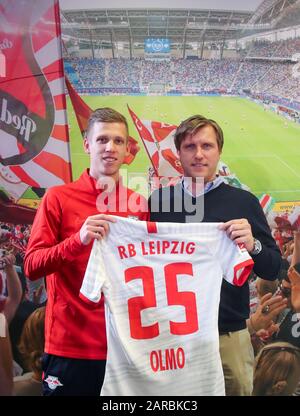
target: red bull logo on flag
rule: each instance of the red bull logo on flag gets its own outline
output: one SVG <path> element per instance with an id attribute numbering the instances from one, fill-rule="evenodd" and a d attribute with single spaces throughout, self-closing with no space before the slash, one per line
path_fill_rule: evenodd
<path id="1" fill-rule="evenodd" d="M 0 20 L 0 45 L 1 53 L 5 59 L 5 75 L 1 70 L 0 87 L 0 187 L 17 200 L 28 186 L 43 188 L 66 183 L 72 181 L 64 85 L 63 64 L 61 50 L 61 35 L 59 17 L 58 0 L 25 1 L 12 0 L 1 5 Z"/>

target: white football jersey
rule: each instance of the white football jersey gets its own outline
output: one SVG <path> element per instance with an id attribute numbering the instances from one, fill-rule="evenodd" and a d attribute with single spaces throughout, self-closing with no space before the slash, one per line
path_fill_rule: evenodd
<path id="1" fill-rule="evenodd" d="M 246 249 L 238 246 L 230 240 L 224 231 L 219 230 L 218 223 L 183 224 L 143 222 L 116 217 L 117 223 L 110 223 L 110 231 L 105 239 L 101 241 L 95 239 L 79 296 L 87 302 L 99 302 L 102 291 L 105 297 L 106 328 L 108 343 L 108 348 L 105 378 L 101 393 L 102 396 L 137 395 L 145 396 L 152 395 L 179 396 L 225 395 L 224 380 L 219 350 L 218 323 L 218 312 L 222 277 L 232 284 L 240 286 L 245 282 L 253 266 L 253 262 Z"/>

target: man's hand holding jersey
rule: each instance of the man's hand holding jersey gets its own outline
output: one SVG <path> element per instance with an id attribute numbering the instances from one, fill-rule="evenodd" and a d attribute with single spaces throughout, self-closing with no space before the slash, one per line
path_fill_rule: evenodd
<path id="1" fill-rule="evenodd" d="M 254 238 L 252 232 L 251 226 L 247 219 L 242 218 L 240 219 L 236 219 L 228 221 L 224 223 L 220 226 L 220 229 L 224 230 L 227 234 L 229 238 L 237 244 L 244 244 L 246 249 L 250 254 L 254 248 Z"/>
<path id="2" fill-rule="evenodd" d="M 85 221 L 80 230 L 80 239 L 83 245 L 88 245 L 94 239 L 100 240 L 106 236 L 109 230 L 109 222 L 113 223 L 117 221 L 112 216 L 104 214 L 96 214 L 98 215 L 89 216 Z"/>

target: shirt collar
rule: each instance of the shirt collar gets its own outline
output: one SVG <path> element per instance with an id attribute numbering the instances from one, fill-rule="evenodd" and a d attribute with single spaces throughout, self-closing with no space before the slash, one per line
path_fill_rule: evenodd
<path id="1" fill-rule="evenodd" d="M 103 192 L 103 190 L 100 186 L 100 181 L 98 184 L 96 179 L 90 176 L 89 171 L 89 169 L 86 169 L 81 176 L 81 178 L 87 185 L 90 191 L 96 194 L 99 194 Z M 119 187 L 123 187 L 122 178 L 120 175 L 118 182 L 115 185 L 115 186 L 118 191 Z M 109 191 L 112 192 L 115 190 L 113 189 Z"/>
<path id="2" fill-rule="evenodd" d="M 205 194 L 221 185 L 222 182 L 223 184 L 223 177 L 218 175 L 217 175 L 215 179 L 212 181 L 205 183 L 204 186 L 205 187 L 201 186 L 201 180 L 199 183 L 199 188 L 195 195 L 193 195 L 192 190 L 192 182 L 191 178 L 183 177 L 182 182 L 182 186 L 185 192 L 187 192 L 190 196 L 195 197 Z"/>

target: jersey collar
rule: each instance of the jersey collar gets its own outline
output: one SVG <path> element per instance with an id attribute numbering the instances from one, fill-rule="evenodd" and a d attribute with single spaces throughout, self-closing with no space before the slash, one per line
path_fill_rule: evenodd
<path id="1" fill-rule="evenodd" d="M 85 182 L 89 189 L 92 193 L 98 194 L 102 193 L 105 189 L 106 188 L 103 189 L 101 188 L 99 183 L 97 183 L 97 180 L 90 176 L 89 171 L 89 169 L 86 169 L 81 176 L 81 179 Z M 113 192 L 121 187 L 123 187 L 122 179 L 121 175 L 118 181 L 115 185 L 115 188 L 109 191 L 112 192 Z"/>

